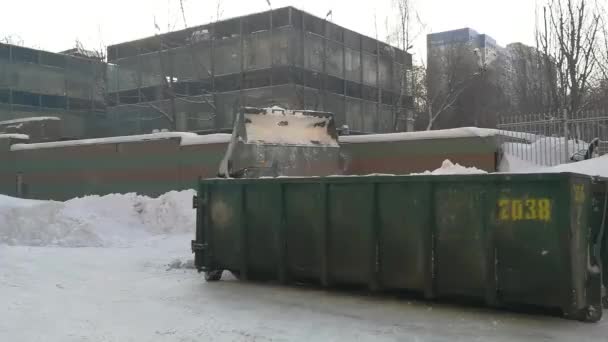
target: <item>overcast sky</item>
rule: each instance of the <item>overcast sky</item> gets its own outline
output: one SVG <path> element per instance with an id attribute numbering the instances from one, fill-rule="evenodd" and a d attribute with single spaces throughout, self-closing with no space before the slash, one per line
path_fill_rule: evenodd
<path id="1" fill-rule="evenodd" d="M 87 48 L 91 49 L 153 35 L 155 31 L 154 21 L 165 31 L 185 28 L 178 0 L 104 0 L 100 1 L 82 0 L 18 0 L 5 3 L 0 14 L 0 37 L 13 36 L 23 41 L 24 45 L 56 52 L 73 47 L 78 38 Z M 426 33 L 469 27 L 494 37 L 501 46 L 515 41 L 533 45 L 535 18 L 535 0 L 414 0 L 422 21 L 427 25 L 426 30 L 415 43 L 414 51 L 418 58 L 424 54 Z M 332 9 L 334 23 L 370 36 L 375 36 L 374 14 L 377 18 L 379 37 L 385 37 L 385 18 L 395 17 L 394 0 L 308 0 L 304 1 L 284 0 L 270 0 L 273 8 L 291 5 L 323 18 Z M 183 0 L 188 27 L 211 22 L 216 16 L 217 0 Z M 221 5 L 221 17 L 225 18 L 268 10 L 267 0 L 222 0 Z"/>

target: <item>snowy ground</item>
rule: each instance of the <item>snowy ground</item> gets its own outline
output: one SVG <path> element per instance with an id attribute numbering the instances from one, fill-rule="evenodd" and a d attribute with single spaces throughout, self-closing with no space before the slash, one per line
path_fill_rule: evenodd
<path id="1" fill-rule="evenodd" d="M 608 318 L 597 324 L 586 324 L 551 316 L 519 314 L 469 306 L 432 303 L 405 296 L 387 295 L 371 295 L 365 292 L 330 291 L 317 288 L 241 282 L 229 276 L 217 283 L 208 283 L 193 269 L 189 245 L 194 233 L 194 212 L 191 208 L 192 191 L 168 193 L 156 199 L 130 194 L 125 195 L 93 196 L 62 202 L 20 200 L 0 195 L 0 341 L 42 341 L 46 342 L 103 341 L 428 341 L 605 341 L 608 334 Z M 477 173 L 481 171 L 446 162 L 430 174 Z M 579 164 L 578 169 L 604 169 L 607 159 L 598 159 L 586 164 Z"/>
<path id="2" fill-rule="evenodd" d="M 193 269 L 171 269 L 166 265 L 176 258 L 187 260 L 190 235 L 154 236 L 129 247 L 83 248 L 0 246 L 0 341 L 226 341 L 528 341 L 605 341 L 608 333 L 608 319 L 596 324 L 586 324 L 553 317 L 510 313 L 480 308 L 432 303 L 394 296 L 373 296 L 362 293 L 333 292 L 309 287 L 290 287 L 240 282 L 231 278 L 215 283 L 207 283 Z"/>

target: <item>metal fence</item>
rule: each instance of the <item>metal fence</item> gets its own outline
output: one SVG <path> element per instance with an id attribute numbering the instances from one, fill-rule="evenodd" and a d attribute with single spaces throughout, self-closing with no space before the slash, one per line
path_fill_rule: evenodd
<path id="1" fill-rule="evenodd" d="M 608 113 L 600 111 L 588 111 L 570 116 L 549 114 L 531 114 L 500 117 L 500 122 L 497 126 L 503 139 L 503 152 L 525 163 L 533 165 L 551 166 L 573 161 L 578 161 L 602 155 L 608 153 Z"/>

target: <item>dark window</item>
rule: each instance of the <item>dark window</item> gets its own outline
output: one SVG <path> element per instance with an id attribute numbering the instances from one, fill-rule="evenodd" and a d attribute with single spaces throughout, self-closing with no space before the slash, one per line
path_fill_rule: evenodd
<path id="1" fill-rule="evenodd" d="M 116 93 L 110 93 L 105 96 L 105 100 L 107 104 L 107 106 L 111 106 L 110 107 L 118 105 L 117 96 L 119 95 Z"/>
<path id="2" fill-rule="evenodd" d="M 355 50 L 359 50 L 361 46 L 360 41 L 361 43 L 361 35 L 355 32 L 348 30 L 344 30 L 344 45 L 348 47 Z"/>
<path id="3" fill-rule="evenodd" d="M 147 88 L 142 88 L 140 89 L 141 95 L 141 101 L 143 102 L 154 101 L 158 100 L 159 95 L 160 91 L 158 87 L 145 87 Z"/>
<path id="4" fill-rule="evenodd" d="M 4 59 L 8 60 L 10 57 L 10 47 L 9 45 L 1 44 L 0 42 L 0 59 Z"/>
<path id="5" fill-rule="evenodd" d="M 13 60 L 13 61 L 17 62 L 32 63 L 38 63 L 38 51 L 31 49 L 13 46 L 12 48 Z"/>
<path id="6" fill-rule="evenodd" d="M 377 41 L 371 38 L 362 35 L 361 40 L 361 49 L 368 52 L 375 54 L 376 54 L 377 46 Z"/>
<path id="7" fill-rule="evenodd" d="M 243 89 L 256 88 L 270 86 L 271 84 L 271 74 L 270 70 L 255 70 L 257 71 L 252 71 L 244 73 L 243 83 Z"/>
<path id="8" fill-rule="evenodd" d="M 343 42 L 344 38 L 344 29 L 340 27 L 339 26 L 329 22 L 326 22 L 326 37 L 330 39 L 334 40 L 338 42 Z"/>
<path id="9" fill-rule="evenodd" d="M 230 20 L 222 21 L 215 23 L 214 28 L 214 37 L 217 39 L 222 39 L 240 35 L 240 18 Z"/>
<path id="10" fill-rule="evenodd" d="M 216 91 L 219 92 L 225 92 L 239 90 L 240 80 L 240 74 L 233 74 L 231 75 L 227 75 L 219 77 L 216 77 L 215 81 Z"/>
<path id="11" fill-rule="evenodd" d="M 194 95 L 192 96 L 206 94 L 212 92 L 212 80 L 210 79 L 206 79 L 204 80 L 203 80 L 191 82 L 190 81 L 188 89 L 189 91 L 189 95 Z"/>
<path id="12" fill-rule="evenodd" d="M 343 79 L 327 75 L 326 75 L 325 79 L 326 81 L 325 86 L 327 91 L 338 94 L 344 94 L 344 81 Z"/>
<path id="13" fill-rule="evenodd" d="M 0 89 L 0 103 L 9 103 L 10 101 L 10 90 L 6 89 Z"/>
<path id="14" fill-rule="evenodd" d="M 289 8 L 282 8 L 273 11 L 272 14 L 273 23 L 273 27 L 281 27 L 290 25 L 289 20 Z"/>
<path id="15" fill-rule="evenodd" d="M 40 64 L 52 66 L 61 68 L 65 68 L 66 62 L 66 58 L 64 55 L 51 53 L 42 51 L 41 50 L 39 55 L 40 59 Z"/>
<path id="16" fill-rule="evenodd" d="M 114 60 L 118 58 L 117 49 L 117 48 L 113 46 L 109 46 L 107 49 L 108 61 L 110 61 Z"/>
<path id="17" fill-rule="evenodd" d="M 382 43 L 379 44 L 380 51 L 380 55 L 386 57 L 393 58 L 395 54 L 395 50 L 392 46 Z"/>
<path id="18" fill-rule="evenodd" d="M 288 67 L 276 67 L 272 69 L 273 80 L 273 85 L 289 84 L 287 83 L 289 83 L 291 78 L 292 78 L 290 74 L 290 73 L 294 72 Z"/>
<path id="19" fill-rule="evenodd" d="M 304 85 L 311 88 L 320 89 L 322 85 L 321 82 L 321 77 L 320 73 L 310 71 L 306 70 L 305 72 L 304 70 Z"/>
<path id="20" fill-rule="evenodd" d="M 378 100 L 378 89 L 370 86 L 362 85 L 362 99 L 370 101 L 377 102 Z"/>
<path id="21" fill-rule="evenodd" d="M 93 109 L 95 110 L 102 111 L 106 109 L 106 103 L 102 101 L 93 101 Z"/>
<path id="22" fill-rule="evenodd" d="M 304 14 L 304 26 L 306 31 L 314 33 L 323 36 L 324 34 L 324 21 L 316 17 L 306 14 Z"/>
<path id="23" fill-rule="evenodd" d="M 78 73 L 93 74 L 94 72 L 92 65 L 92 61 L 81 58 L 72 57 L 68 57 L 66 67 L 70 69 L 70 71 L 73 71 Z"/>
<path id="24" fill-rule="evenodd" d="M 361 98 L 361 84 L 349 81 L 346 81 L 346 95 L 351 97 L 360 98 Z"/>
<path id="25" fill-rule="evenodd" d="M 69 98 L 69 106 L 71 110 L 90 110 L 92 106 L 92 104 L 91 100 L 75 98 Z"/>
<path id="26" fill-rule="evenodd" d="M 66 108 L 66 97 L 62 96 L 48 95 L 41 95 L 40 100 L 41 98 L 41 105 L 42 107 L 53 108 Z"/>
<path id="27" fill-rule="evenodd" d="M 183 96 L 187 96 L 189 93 L 189 84 L 186 82 L 177 82 L 179 83 L 175 83 L 171 86 L 173 86 L 174 92 L 177 97 Z"/>
<path id="28" fill-rule="evenodd" d="M 393 104 L 393 93 L 388 91 L 383 91 L 381 95 L 383 104 Z"/>
<path id="29" fill-rule="evenodd" d="M 291 21 L 292 21 L 291 25 L 297 29 L 302 29 L 302 24 L 303 16 L 302 12 L 294 8 L 291 8 Z"/>
<path id="30" fill-rule="evenodd" d="M 129 90 L 127 91 L 123 91 L 119 93 L 119 100 L 120 104 L 134 104 L 139 102 L 139 95 L 138 90 Z M 72 99 L 70 99 L 70 107 L 72 107 Z"/>
<path id="31" fill-rule="evenodd" d="M 299 85 L 304 85 L 304 70 L 301 68 L 293 67 L 295 68 L 291 68 L 290 77 L 292 78 L 292 82 Z"/>
<path id="32" fill-rule="evenodd" d="M 13 100 L 13 104 L 25 105 L 30 106 L 39 106 L 40 102 L 39 103 L 40 99 L 38 94 L 20 91 L 14 91 L 12 92 Z"/>
<path id="33" fill-rule="evenodd" d="M 139 53 L 138 52 L 137 46 L 133 43 L 124 43 L 126 44 L 117 45 L 116 48 L 118 52 L 117 53 L 117 58 L 123 58 L 128 57 L 135 56 Z"/>
<path id="34" fill-rule="evenodd" d="M 269 30 L 270 28 L 270 13 L 261 13 L 253 15 L 243 18 L 243 34 L 247 34 L 260 31 Z"/>

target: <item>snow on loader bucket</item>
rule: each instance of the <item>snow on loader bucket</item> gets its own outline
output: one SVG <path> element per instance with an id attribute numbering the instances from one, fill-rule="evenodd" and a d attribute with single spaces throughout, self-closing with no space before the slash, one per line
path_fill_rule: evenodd
<path id="1" fill-rule="evenodd" d="M 327 112 L 287 110 L 279 107 L 265 108 L 243 107 L 236 117 L 231 140 L 217 176 L 225 178 L 248 178 L 290 176 L 321 176 L 341 173 L 339 147 L 337 133 L 332 113 Z"/>

